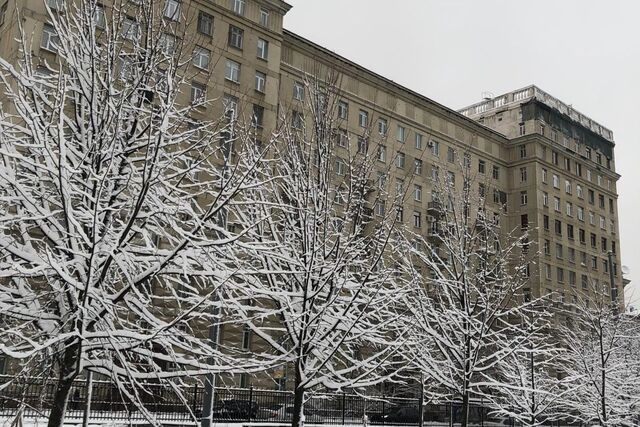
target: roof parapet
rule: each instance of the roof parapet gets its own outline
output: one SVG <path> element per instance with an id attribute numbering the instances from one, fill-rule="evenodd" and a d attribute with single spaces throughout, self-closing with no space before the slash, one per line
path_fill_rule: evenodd
<path id="1" fill-rule="evenodd" d="M 497 96 L 489 100 L 485 100 L 471 105 L 458 111 L 462 114 L 468 117 L 473 118 L 480 116 L 489 111 L 515 104 L 521 104 L 534 99 L 556 110 L 609 141 L 614 143 L 612 131 L 576 110 L 571 106 L 561 101 L 534 85 L 532 85 Z"/>

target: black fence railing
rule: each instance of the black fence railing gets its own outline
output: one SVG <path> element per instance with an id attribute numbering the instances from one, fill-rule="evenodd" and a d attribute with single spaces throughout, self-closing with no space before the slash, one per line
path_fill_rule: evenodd
<path id="1" fill-rule="evenodd" d="M 112 420 L 134 422 L 141 422 L 153 419 L 159 422 L 174 422 L 195 425 L 202 415 L 202 403 L 204 391 L 201 385 L 184 386 L 178 390 L 159 384 L 148 384 L 136 389 L 137 397 L 124 393 L 113 383 L 95 380 L 92 385 L 91 402 L 91 420 Z M 379 396 L 364 396 L 335 392 L 311 394 L 305 405 L 304 414 L 306 424 L 342 425 L 383 425 L 417 426 L 420 422 L 420 399 Z M 293 396 L 292 392 L 249 389 L 217 388 L 215 395 L 213 417 L 215 421 L 224 423 L 281 424 L 290 423 L 293 415 Z M 51 409 L 54 390 L 54 382 L 38 379 L 12 379 L 0 376 L 0 417 L 12 417 L 20 409 L 25 417 L 46 417 Z M 423 426 L 444 427 L 459 425 L 461 418 L 461 406 L 454 403 L 424 405 Z M 67 419 L 82 419 L 87 403 L 87 384 L 83 381 L 76 381 L 73 386 L 67 412 Z M 518 425 L 511 420 L 489 417 L 489 409 L 479 404 L 470 408 L 470 426 L 502 427 Z"/>

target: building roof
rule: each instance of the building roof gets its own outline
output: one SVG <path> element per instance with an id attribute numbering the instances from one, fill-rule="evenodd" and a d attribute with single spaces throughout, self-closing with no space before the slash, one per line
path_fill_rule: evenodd
<path id="1" fill-rule="evenodd" d="M 506 93 L 474 104 L 458 111 L 468 117 L 475 118 L 483 115 L 496 109 L 502 109 L 510 105 L 526 103 L 534 99 L 570 118 L 570 119 L 595 133 L 610 142 L 614 142 L 612 131 L 576 110 L 572 106 L 561 101 L 534 85 L 529 86 Z"/>

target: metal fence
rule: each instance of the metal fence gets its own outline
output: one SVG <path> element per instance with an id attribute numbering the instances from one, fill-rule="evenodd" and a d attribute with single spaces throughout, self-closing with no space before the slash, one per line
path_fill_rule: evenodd
<path id="1" fill-rule="evenodd" d="M 103 381 L 94 381 L 92 386 L 91 407 L 91 420 L 114 420 L 135 423 L 154 419 L 159 422 L 183 423 L 187 425 L 194 425 L 202 415 L 202 403 L 205 391 L 200 384 L 180 388 L 179 392 L 161 384 L 147 384 L 136 389 L 138 403 L 112 383 Z M 379 396 L 364 396 L 335 392 L 331 393 L 313 393 L 305 404 L 305 420 L 307 424 L 346 425 L 362 425 L 365 419 L 371 425 L 386 425 L 415 426 L 420 424 L 420 399 Z M 213 417 L 217 422 L 263 424 L 286 424 L 291 422 L 294 395 L 290 392 L 252 389 L 235 389 L 221 388 L 216 390 Z M 46 417 L 51 409 L 55 382 L 38 379 L 12 379 L 0 376 L 0 416 L 13 416 L 21 407 L 25 417 Z M 462 406 L 454 404 L 424 404 L 423 426 L 453 426 L 460 423 Z M 87 382 L 77 380 L 72 389 L 67 414 L 68 419 L 81 419 L 87 403 Z M 496 427 L 514 426 L 513 420 L 492 418 L 488 415 L 489 409 L 476 404 L 470 408 L 470 426 Z"/>

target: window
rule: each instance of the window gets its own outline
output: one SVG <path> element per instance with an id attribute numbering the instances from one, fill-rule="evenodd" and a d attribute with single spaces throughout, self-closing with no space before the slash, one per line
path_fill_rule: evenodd
<path id="1" fill-rule="evenodd" d="M 344 129 L 338 129 L 337 134 L 337 142 L 340 147 L 346 147 L 348 142 L 348 132 Z"/>
<path id="2" fill-rule="evenodd" d="M 375 214 L 378 216 L 384 216 L 385 210 L 385 201 L 383 200 L 378 200 L 375 205 Z"/>
<path id="3" fill-rule="evenodd" d="M 601 209 L 605 209 L 605 202 L 604 195 L 600 194 L 599 194 L 598 198 L 599 202 L 599 208 Z"/>
<path id="4" fill-rule="evenodd" d="M 570 286 L 575 287 L 576 283 L 576 273 L 573 271 L 569 271 L 568 274 L 568 281 Z"/>
<path id="5" fill-rule="evenodd" d="M 399 206 L 396 209 L 396 221 L 400 222 L 401 224 L 403 221 L 403 207 Z"/>
<path id="6" fill-rule="evenodd" d="M 579 240 L 581 244 L 586 244 L 586 233 L 584 229 L 579 229 Z"/>
<path id="7" fill-rule="evenodd" d="M 602 177 L 601 175 L 597 175 L 597 184 L 598 186 L 602 186 Z"/>
<path id="8" fill-rule="evenodd" d="M 359 118 L 358 122 L 360 127 L 366 128 L 368 125 L 368 112 L 363 110 L 360 110 L 359 113 Z"/>
<path id="9" fill-rule="evenodd" d="M 577 184 L 576 185 L 576 193 L 578 198 L 582 199 L 583 197 L 583 190 L 581 185 Z"/>
<path id="10" fill-rule="evenodd" d="M 498 180 L 499 178 L 500 171 L 499 167 L 494 165 L 492 169 L 492 178 Z"/>
<path id="11" fill-rule="evenodd" d="M 446 184 L 451 186 L 455 185 L 455 175 L 453 172 L 449 171 L 447 171 Z"/>
<path id="12" fill-rule="evenodd" d="M 559 189 L 559 179 L 558 175 L 554 174 L 553 175 L 553 187 L 557 189 Z"/>
<path id="13" fill-rule="evenodd" d="M 360 136 L 358 137 L 357 146 L 357 152 L 360 154 L 366 154 L 368 151 L 368 139 L 364 137 Z"/>
<path id="14" fill-rule="evenodd" d="M 601 229 L 604 230 L 606 229 L 605 217 L 601 216 L 599 218 L 599 224 Z"/>
<path id="15" fill-rule="evenodd" d="M 554 209 L 556 212 L 560 212 L 561 211 L 560 206 L 560 198 L 556 197 L 554 197 Z"/>
<path id="16" fill-rule="evenodd" d="M 571 263 L 575 263 L 575 249 L 571 247 L 569 247 L 568 250 L 568 261 Z"/>
<path id="17" fill-rule="evenodd" d="M 566 215 L 571 217 L 573 215 L 572 204 L 573 203 L 567 202 L 566 203 Z"/>
<path id="18" fill-rule="evenodd" d="M 300 82 L 296 81 L 293 85 L 293 99 L 301 101 L 304 100 L 305 92 L 304 84 Z"/>
<path id="19" fill-rule="evenodd" d="M 567 194 L 571 194 L 572 192 L 572 186 L 570 181 L 569 180 L 565 180 L 565 191 Z"/>
<path id="20" fill-rule="evenodd" d="M 386 160 L 386 147 L 382 145 L 379 145 L 378 148 L 377 155 L 377 159 L 382 162 L 385 162 Z"/>
<path id="21" fill-rule="evenodd" d="M 589 212 L 589 222 L 591 225 L 595 225 L 595 216 L 594 212 L 590 211 Z"/>
<path id="22" fill-rule="evenodd" d="M 292 116 L 292 127 L 295 129 L 302 129 L 304 125 L 304 117 L 302 113 L 298 111 L 293 111 Z"/>
<path id="23" fill-rule="evenodd" d="M 175 36 L 167 33 L 163 33 L 160 38 L 159 45 L 161 49 L 166 55 L 171 56 L 175 54 L 177 45 L 177 40 Z"/>
<path id="24" fill-rule="evenodd" d="M 559 267 L 557 267 L 557 279 L 558 283 L 563 283 L 564 281 L 564 272 L 563 268 Z"/>
<path id="25" fill-rule="evenodd" d="M 543 245 L 543 251 L 545 255 L 550 255 L 550 240 L 546 239 L 545 238 Z"/>
<path id="26" fill-rule="evenodd" d="M 63 10 L 64 6 L 64 0 L 46 0 L 46 3 L 49 8 L 55 10 Z"/>
<path id="27" fill-rule="evenodd" d="M 242 330 L 242 334 L 241 345 L 242 350 L 245 351 L 249 350 L 250 346 L 251 336 L 251 331 L 250 327 L 245 325 Z"/>
<path id="28" fill-rule="evenodd" d="M 543 215 L 543 226 L 545 230 L 549 230 L 549 216 L 547 215 Z"/>
<path id="29" fill-rule="evenodd" d="M 381 117 L 381 118 L 378 119 L 378 133 L 383 136 L 387 134 L 388 126 L 388 124 L 387 119 Z"/>
<path id="30" fill-rule="evenodd" d="M 609 211 L 610 213 L 614 213 L 614 203 L 613 199 L 609 198 Z"/>
<path id="31" fill-rule="evenodd" d="M 94 20 L 96 27 L 102 29 L 106 28 L 106 16 L 105 12 L 104 7 L 98 4 L 96 4 L 96 6 Z M 2 19 L 2 12 L 0 9 L 0 22 Z M 0 24 L 1 26 L 1 21 Z"/>
<path id="32" fill-rule="evenodd" d="M 227 58 L 225 68 L 225 79 L 238 83 L 240 79 L 240 65 L 238 62 L 228 59 Z"/>
<path id="33" fill-rule="evenodd" d="M 238 49 L 242 49 L 243 47 L 244 30 L 234 26 L 230 25 L 229 28 L 228 41 L 228 45 Z"/>
<path id="34" fill-rule="evenodd" d="M 233 96 L 224 94 L 223 103 L 224 113 L 228 120 L 232 121 L 237 118 L 238 108 L 238 99 Z"/>
<path id="35" fill-rule="evenodd" d="M 347 119 L 348 115 L 348 103 L 344 101 L 339 101 L 338 104 L 337 109 L 338 117 L 341 119 Z"/>
<path id="36" fill-rule="evenodd" d="M 423 165 L 423 161 L 419 159 L 415 159 L 414 162 L 414 174 L 417 175 L 422 175 Z"/>
<path id="37" fill-rule="evenodd" d="M 264 27 L 268 27 L 269 23 L 269 11 L 261 8 L 260 10 L 259 21 L 260 25 Z"/>
<path id="38" fill-rule="evenodd" d="M 440 143 L 437 141 L 432 140 L 430 143 L 431 151 L 431 152 L 435 157 L 439 157 L 439 151 L 440 153 L 439 146 L 440 148 Z"/>
<path id="39" fill-rule="evenodd" d="M 1 6 L 0 7 L 0 26 L 2 26 L 4 24 L 8 7 L 8 1 L 5 1 L 3 5 Z M 2 371 L 0 371 L 0 374 L 4 372 Z M 2 360 L 1 358 L 0 361 Z"/>
<path id="40" fill-rule="evenodd" d="M 582 165 L 580 163 L 576 163 L 576 171 L 577 175 L 581 177 L 582 175 Z"/>
<path id="41" fill-rule="evenodd" d="M 527 205 L 527 191 L 521 191 L 520 194 L 520 199 L 521 205 Z"/>
<path id="42" fill-rule="evenodd" d="M 571 169 L 571 163 L 570 158 L 566 157 L 564 158 L 565 168 L 568 171 L 572 170 Z"/>
<path id="43" fill-rule="evenodd" d="M 206 97 L 206 86 L 202 84 L 196 82 L 192 82 L 191 91 L 191 104 L 199 104 L 205 101 Z"/>
<path id="44" fill-rule="evenodd" d="M 253 107 L 252 121 L 252 125 L 255 127 L 261 128 L 263 127 L 264 119 L 264 107 L 257 105 L 254 104 Z"/>
<path id="45" fill-rule="evenodd" d="M 548 193 L 544 192 L 542 192 L 543 198 L 543 205 L 544 207 L 548 207 Z"/>
<path id="46" fill-rule="evenodd" d="M 554 219 L 554 229 L 556 234 L 560 236 L 562 235 L 562 225 L 561 221 L 556 219 L 555 221 Z"/>
<path id="47" fill-rule="evenodd" d="M 587 180 L 591 182 L 592 180 L 592 174 L 591 170 L 587 169 L 586 174 L 586 176 Z"/>
<path id="48" fill-rule="evenodd" d="M 601 237 L 601 248 L 602 252 L 606 252 L 607 250 L 607 238 L 605 237 Z"/>
<path id="49" fill-rule="evenodd" d="M 396 137 L 397 141 L 403 143 L 405 142 L 406 134 L 406 128 L 400 125 L 397 126 Z"/>
<path id="50" fill-rule="evenodd" d="M 245 0 L 230 0 L 231 2 L 231 7 L 234 13 L 241 15 L 244 15 L 245 11 Z"/>
<path id="51" fill-rule="evenodd" d="M 546 264 L 544 264 L 545 278 L 545 279 L 550 280 L 551 280 L 551 269 L 550 265 Z M 549 292 L 550 293 L 551 293 L 550 289 Z"/>
<path id="52" fill-rule="evenodd" d="M 483 160 L 479 160 L 478 163 L 478 172 L 482 174 L 485 174 L 486 166 L 486 162 Z"/>
<path id="53" fill-rule="evenodd" d="M 46 23 L 43 28 L 42 38 L 41 43 L 41 47 L 49 51 L 56 52 L 58 47 L 59 42 L 59 38 L 57 33 L 54 27 Z"/>
<path id="54" fill-rule="evenodd" d="M 556 243 L 556 258 L 559 259 L 563 259 L 563 248 L 562 244 L 558 243 Z"/>
<path id="55" fill-rule="evenodd" d="M 199 68 L 204 69 L 208 69 L 210 61 L 211 52 L 207 49 L 201 47 L 195 46 L 193 54 L 193 65 Z"/>
<path id="56" fill-rule="evenodd" d="M 582 207 L 578 206 L 577 209 L 577 217 L 579 221 L 584 221 L 584 210 Z"/>
<path id="57" fill-rule="evenodd" d="M 422 186 L 415 184 L 414 185 L 414 200 L 418 202 L 421 202 L 422 200 Z"/>
<path id="58" fill-rule="evenodd" d="M 521 145 L 519 148 L 520 154 L 520 158 L 524 158 L 527 157 L 527 150 L 526 145 Z"/>
<path id="59" fill-rule="evenodd" d="M 395 184 L 396 195 L 403 195 L 404 191 L 404 180 L 396 177 Z"/>
<path id="60" fill-rule="evenodd" d="M 346 172 L 346 168 L 345 161 L 337 156 L 336 161 L 336 165 L 335 170 L 336 174 L 340 176 L 344 176 Z"/>
<path id="61" fill-rule="evenodd" d="M 405 166 L 405 154 L 401 152 L 397 152 L 396 161 L 396 166 L 399 168 L 404 168 Z"/>
<path id="62" fill-rule="evenodd" d="M 439 167 L 436 165 L 432 165 L 431 168 L 431 180 L 434 182 L 438 182 L 439 180 Z"/>
<path id="63" fill-rule="evenodd" d="M 256 71 L 255 78 L 255 90 L 259 92 L 263 93 L 265 92 L 266 84 L 266 74 L 258 71 Z"/>
<path id="64" fill-rule="evenodd" d="M 413 214 L 413 224 L 415 228 L 421 228 L 421 213 L 417 211 L 414 211 Z"/>
<path id="65" fill-rule="evenodd" d="M 527 168 L 525 167 L 521 167 L 520 170 L 520 174 L 521 182 L 526 182 L 527 180 Z"/>
<path id="66" fill-rule="evenodd" d="M 574 238 L 574 229 L 573 225 L 569 224 L 567 224 L 567 235 L 569 239 L 573 240 Z"/>
<path id="67" fill-rule="evenodd" d="M 269 45 L 268 41 L 264 40 L 265 39 L 258 38 L 257 45 L 257 57 L 261 59 L 266 60 L 268 59 L 268 49 Z"/>
<path id="68" fill-rule="evenodd" d="M 592 256 L 591 259 L 591 267 L 593 270 L 597 270 L 598 268 L 598 258 L 596 256 Z"/>
<path id="69" fill-rule="evenodd" d="M 423 142 L 422 144 L 423 139 L 423 135 L 419 133 L 415 133 L 414 141 L 415 143 L 415 148 L 419 150 L 421 150 L 423 147 Z"/>
<path id="70" fill-rule="evenodd" d="M 520 136 L 525 135 L 526 131 L 525 125 L 524 123 L 520 123 L 519 128 L 519 134 Z"/>
<path id="71" fill-rule="evenodd" d="M 211 36 L 213 35 L 213 27 L 214 17 L 202 11 L 200 11 L 198 15 L 197 30 L 199 33 Z"/>
<path id="72" fill-rule="evenodd" d="M 447 161 L 451 163 L 453 163 L 455 160 L 455 151 L 452 147 L 448 147 L 447 150 Z"/>
<path id="73" fill-rule="evenodd" d="M 521 228 L 522 230 L 526 230 L 527 229 L 529 225 L 528 216 L 527 214 L 522 214 L 521 217 Z"/>
<path id="74" fill-rule="evenodd" d="M 542 168 L 542 182 L 546 184 L 547 182 L 548 177 L 548 173 L 546 168 Z"/>
<path id="75" fill-rule="evenodd" d="M 180 11 L 180 2 L 177 0 L 166 0 L 163 13 L 165 17 L 176 21 L 179 19 Z"/>
<path id="76" fill-rule="evenodd" d="M 484 198 L 486 194 L 486 189 L 485 184 L 481 183 L 479 183 L 478 186 L 478 191 L 479 197 Z"/>
<path id="77" fill-rule="evenodd" d="M 595 234 L 596 233 L 590 233 L 590 243 L 592 248 L 596 248 L 597 246 L 597 238 Z"/>

